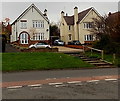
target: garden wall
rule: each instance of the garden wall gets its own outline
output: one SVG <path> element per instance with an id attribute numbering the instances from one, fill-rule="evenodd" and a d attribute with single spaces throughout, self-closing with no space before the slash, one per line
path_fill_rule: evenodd
<path id="1" fill-rule="evenodd" d="M 79 49 L 83 49 L 83 46 L 81 45 L 64 45 L 67 47 Z"/>

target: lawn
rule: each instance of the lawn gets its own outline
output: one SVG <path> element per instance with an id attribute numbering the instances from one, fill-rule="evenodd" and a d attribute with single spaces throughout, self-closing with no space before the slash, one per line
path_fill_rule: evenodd
<path id="1" fill-rule="evenodd" d="M 79 58 L 71 56 L 66 54 L 60 53 L 49 53 L 51 52 L 47 53 L 48 52 L 42 53 L 35 52 L 31 53 L 2 53 L 2 71 L 12 71 L 29 70 L 44 70 L 55 69 L 59 69 L 76 68 L 85 68 L 94 67 L 94 66 L 82 61 L 82 60 L 79 59 Z"/>

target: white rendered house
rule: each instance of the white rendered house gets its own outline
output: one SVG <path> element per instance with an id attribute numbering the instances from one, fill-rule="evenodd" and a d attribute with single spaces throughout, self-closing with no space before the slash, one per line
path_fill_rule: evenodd
<path id="1" fill-rule="evenodd" d="M 49 42 L 49 21 L 47 15 L 47 11 L 45 8 L 44 14 L 33 4 L 31 4 L 16 20 L 11 24 L 12 28 L 11 41 L 11 43 L 15 43 L 21 46 L 27 46 L 34 43 L 42 41 Z"/>
<path id="2" fill-rule="evenodd" d="M 95 37 L 91 31 L 93 27 L 92 26 L 94 25 L 94 21 L 93 18 L 98 19 L 102 18 L 101 17 L 101 15 L 92 7 L 88 9 L 84 10 L 83 11 L 78 13 L 78 9 L 76 6 L 74 9 L 74 15 L 70 16 L 66 15 L 66 17 L 63 10 L 61 13 L 61 17 L 60 32 L 60 36 L 61 38 L 66 44 L 71 41 L 75 40 L 79 40 L 82 44 L 86 43 L 90 43 L 94 41 L 95 39 L 96 41 L 96 35 Z"/>

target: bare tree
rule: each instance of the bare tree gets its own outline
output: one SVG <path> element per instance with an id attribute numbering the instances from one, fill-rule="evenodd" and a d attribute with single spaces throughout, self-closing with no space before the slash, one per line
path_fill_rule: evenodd
<path id="1" fill-rule="evenodd" d="M 37 33 L 35 28 L 32 28 L 32 27 L 28 30 L 28 34 L 29 33 L 31 37 L 34 37 L 35 33 Z"/>

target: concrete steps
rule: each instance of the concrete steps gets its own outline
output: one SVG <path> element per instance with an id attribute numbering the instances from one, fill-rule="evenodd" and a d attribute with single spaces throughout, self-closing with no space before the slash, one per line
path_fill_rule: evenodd
<path id="1" fill-rule="evenodd" d="M 111 68 L 115 67 L 113 64 L 106 61 L 102 60 L 99 58 L 91 58 L 87 57 L 83 54 L 72 54 L 72 56 L 78 57 L 84 61 L 93 65 L 94 65 L 99 68 Z"/>

